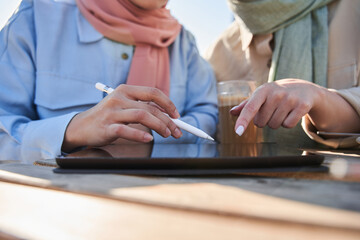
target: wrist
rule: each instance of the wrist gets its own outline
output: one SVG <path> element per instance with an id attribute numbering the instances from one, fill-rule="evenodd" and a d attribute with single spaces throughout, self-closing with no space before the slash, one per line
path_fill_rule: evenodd
<path id="1" fill-rule="evenodd" d="M 62 151 L 65 152 L 70 152 L 75 149 L 80 147 L 84 146 L 84 145 L 79 137 L 82 135 L 78 133 L 78 131 L 80 128 L 78 127 L 79 117 L 80 114 L 76 114 L 70 121 L 67 126 L 65 132 L 62 147 Z"/>
<path id="2" fill-rule="evenodd" d="M 309 119 L 316 129 L 322 131 L 335 131 L 334 127 L 338 126 L 338 121 L 333 121 L 333 119 L 337 119 L 339 112 L 335 110 L 338 108 L 337 104 L 342 101 L 341 97 L 335 92 L 323 87 L 318 86 L 316 94 L 316 99 L 314 103 L 314 107 L 309 112 Z"/>
<path id="3" fill-rule="evenodd" d="M 309 115 L 316 115 L 319 113 L 321 113 L 321 111 L 327 103 L 326 99 L 327 99 L 329 92 L 326 88 L 320 86 L 315 84 L 313 84 L 314 86 L 312 96 L 313 94 L 313 105 L 309 112 Z"/>

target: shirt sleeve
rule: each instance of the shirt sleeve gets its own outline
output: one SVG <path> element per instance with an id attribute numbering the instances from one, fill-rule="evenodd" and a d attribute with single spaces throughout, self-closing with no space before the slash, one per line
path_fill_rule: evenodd
<path id="1" fill-rule="evenodd" d="M 216 126 L 218 119 L 217 97 L 216 92 L 216 82 L 213 70 L 208 62 L 201 57 L 196 46 L 194 37 L 189 32 L 185 31 L 185 36 L 188 40 L 190 45 L 188 52 L 186 53 L 187 71 L 186 97 L 184 109 L 180 119 L 185 122 L 202 130 L 211 136 L 214 137 L 216 130 Z M 207 141 L 183 130 L 182 131 L 183 135 L 179 140 L 171 137 L 167 138 L 162 137 L 153 131 L 154 139 L 155 143 L 197 143 Z"/>
<path id="2" fill-rule="evenodd" d="M 348 148 L 359 147 L 359 145 L 356 141 L 356 137 L 352 137 L 336 138 L 325 139 L 321 137 L 317 134 L 317 130 L 308 118 L 307 116 L 304 116 L 302 120 L 302 125 L 305 132 L 309 137 L 315 141 L 330 147 L 335 148 Z M 353 88 L 337 90 L 331 89 L 336 92 L 352 105 L 356 112 L 360 115 L 360 87 L 353 87 Z"/>
<path id="3" fill-rule="evenodd" d="M 36 30 L 34 22 L 34 17 L 32 1 L 23 1 L 17 11 L 10 19 L 0 33 L 0 160 L 20 160 L 24 162 L 32 162 L 38 160 L 52 158 L 61 153 L 61 147 L 65 130 L 68 123 L 76 113 L 72 113 L 47 119 L 39 119 L 34 102 L 36 85 Z"/>
<path id="4" fill-rule="evenodd" d="M 327 139 L 323 138 L 317 134 L 317 130 L 313 124 L 311 122 L 307 116 L 302 117 L 302 126 L 306 134 L 313 140 L 324 145 L 335 149 L 340 148 L 354 148 L 359 147 L 359 145 L 356 141 L 356 137 L 333 138 Z"/>
<path id="5" fill-rule="evenodd" d="M 336 90 L 335 91 L 341 96 L 348 102 L 349 102 L 358 114 L 360 117 L 360 87 L 354 87 L 352 88 Z"/>

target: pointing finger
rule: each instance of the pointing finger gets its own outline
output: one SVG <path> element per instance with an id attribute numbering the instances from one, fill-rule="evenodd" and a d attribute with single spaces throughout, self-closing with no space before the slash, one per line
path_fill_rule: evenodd
<path id="1" fill-rule="evenodd" d="M 235 125 L 235 130 L 237 134 L 241 136 L 246 129 L 250 122 L 254 117 L 257 113 L 266 100 L 266 95 L 267 91 L 266 88 L 261 88 L 260 86 L 252 95 L 245 104 L 245 105 L 241 111 Z"/>

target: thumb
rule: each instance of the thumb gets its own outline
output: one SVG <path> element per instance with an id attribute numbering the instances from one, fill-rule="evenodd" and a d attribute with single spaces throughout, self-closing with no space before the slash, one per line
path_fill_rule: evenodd
<path id="1" fill-rule="evenodd" d="M 246 104 L 248 100 L 248 99 L 244 101 L 243 101 L 238 105 L 233 107 L 230 111 L 230 115 L 231 114 L 235 116 L 238 116 Z"/>

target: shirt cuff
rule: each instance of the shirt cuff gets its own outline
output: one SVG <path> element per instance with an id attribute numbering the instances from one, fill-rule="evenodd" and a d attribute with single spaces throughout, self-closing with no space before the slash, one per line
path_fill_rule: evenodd
<path id="1" fill-rule="evenodd" d="M 78 112 L 74 112 L 68 114 L 56 117 L 40 120 L 29 122 L 26 127 L 22 143 L 21 152 L 22 159 L 28 162 L 39 160 L 48 159 L 52 159 L 61 154 L 61 149 L 64 137 L 65 132 L 68 125 L 71 120 Z"/>
<path id="2" fill-rule="evenodd" d="M 317 132 L 318 131 L 314 125 L 311 122 L 308 116 L 306 114 L 302 119 L 302 127 L 307 135 L 313 140 L 317 142 L 335 149 L 338 148 L 351 148 L 358 147 L 359 145 L 356 141 L 356 137 L 352 137 L 336 138 L 325 139 L 318 135 Z"/>

